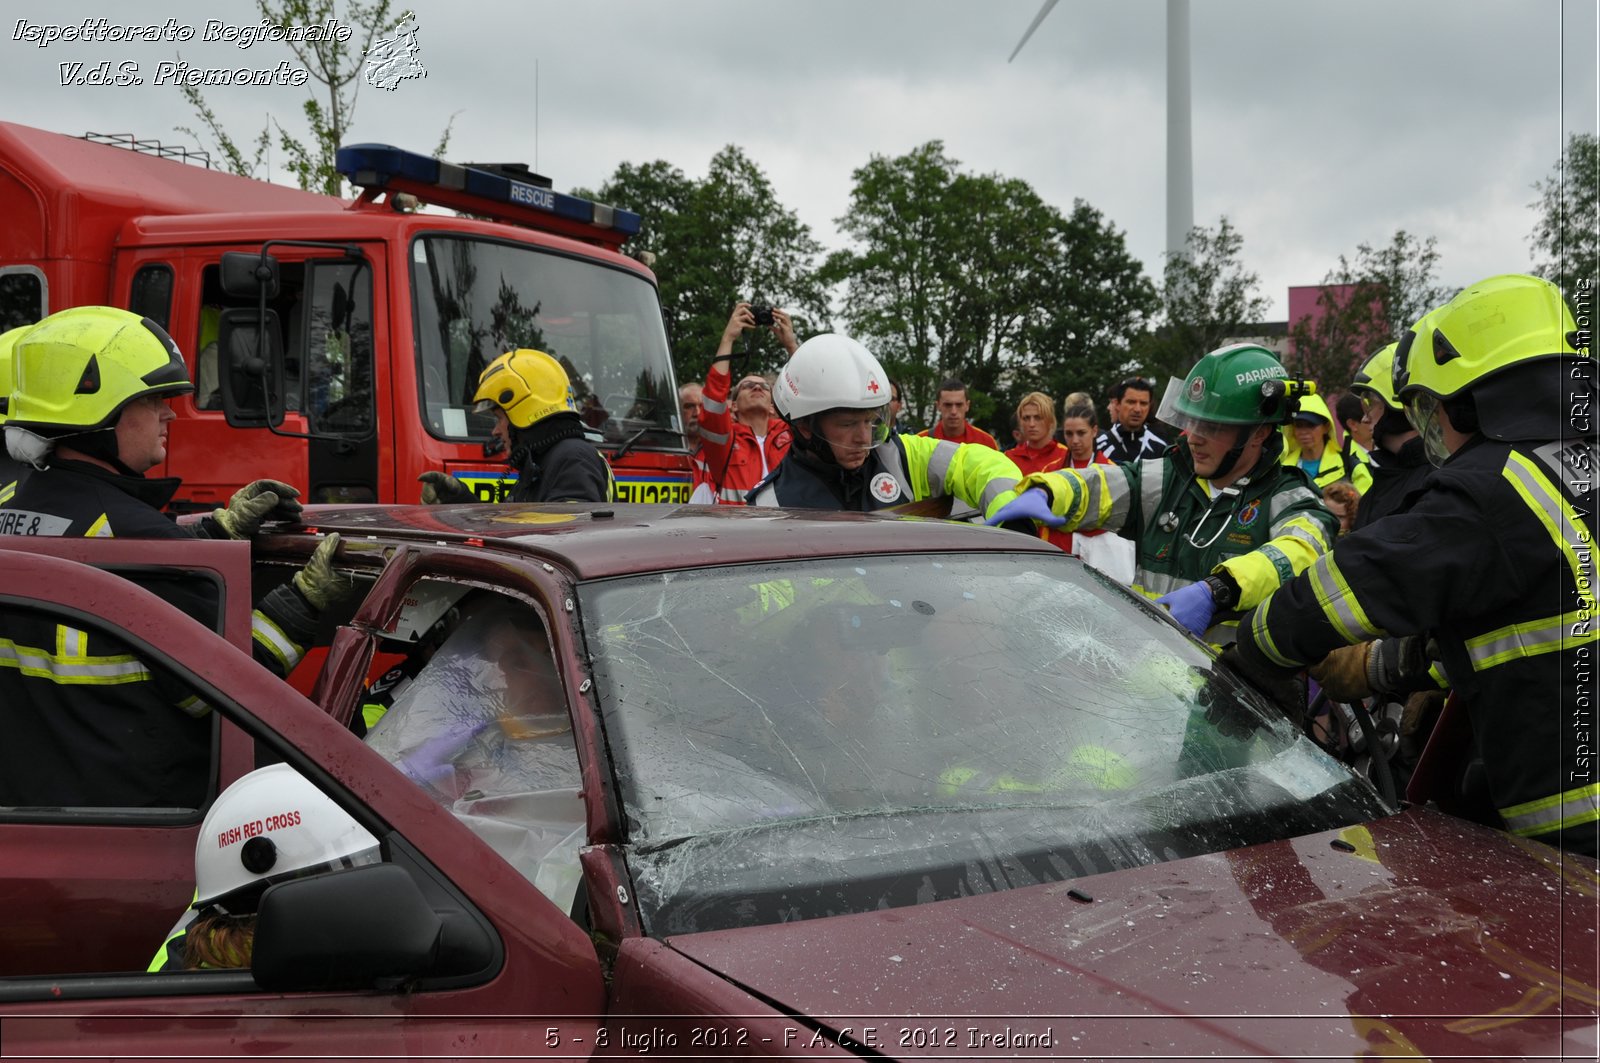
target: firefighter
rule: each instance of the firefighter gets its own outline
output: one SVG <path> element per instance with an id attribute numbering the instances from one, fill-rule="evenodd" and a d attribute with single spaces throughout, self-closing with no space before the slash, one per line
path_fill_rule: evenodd
<path id="1" fill-rule="evenodd" d="M 780 373 L 775 390 L 776 407 L 794 433 L 793 444 L 776 470 L 750 493 L 749 505 L 853 511 L 870 511 L 949 494 L 988 516 L 1015 498 L 1013 489 L 1021 475 L 1013 462 L 991 447 L 889 433 L 890 380 L 875 357 L 859 342 L 838 334 L 821 334 L 802 343 Z"/>
<path id="2" fill-rule="evenodd" d="M 493 437 L 518 477 L 508 499 L 513 502 L 606 502 L 615 499 L 615 482 L 608 461 L 586 439 L 568 373 L 554 357 L 540 350 L 518 349 L 499 356 L 482 372 L 474 398 L 476 412 L 494 414 Z M 469 487 L 444 472 L 431 471 L 420 474 L 424 504 L 475 502 L 479 500 Z"/>
<path id="3" fill-rule="evenodd" d="M 1301 469 L 1281 465 L 1282 425 L 1306 385 L 1292 380 L 1274 354 L 1259 345 L 1237 343 L 1203 356 L 1180 385 L 1175 380 L 1164 398 L 1160 419 L 1179 428 L 1185 435 L 1160 457 L 1081 470 L 1064 469 L 1030 476 L 1020 484 L 1018 500 L 990 518 L 989 524 L 1023 517 L 1068 530 L 1111 529 L 1136 542 L 1135 589 L 1165 606 L 1185 628 L 1214 642 L 1230 641 L 1239 613 L 1261 602 L 1287 578 L 1300 572 L 1328 549 L 1338 525 Z"/>
<path id="4" fill-rule="evenodd" d="M 380 844 L 368 830 L 287 764 L 273 764 L 242 776 L 218 796 L 202 823 L 195 851 L 195 899 L 148 966 L 148 972 L 248 968 L 252 957 L 257 907 L 268 886 L 300 877 L 382 862 Z"/>
<path id="5" fill-rule="evenodd" d="M 12 386 L 12 363 L 13 349 L 17 339 L 30 327 L 24 326 L 0 334 L 0 426 L 5 425 Z M 9 500 L 27 473 L 28 466 L 10 457 L 4 447 L 0 445 L 0 506 Z"/>
<path id="6" fill-rule="evenodd" d="M 1398 344 L 1390 344 L 1375 353 L 1354 377 L 1349 390 L 1367 402 L 1366 419 L 1371 428 L 1373 445 L 1369 454 L 1372 472 L 1372 483 L 1363 495 L 1353 526 L 1357 531 L 1386 515 L 1402 508 L 1411 494 L 1421 489 L 1434 467 L 1427 457 L 1422 439 L 1407 419 L 1403 407 L 1393 391 L 1392 372 L 1393 360 Z"/>
<path id="7" fill-rule="evenodd" d="M 1592 752 L 1595 626 L 1596 437 L 1591 419 L 1596 364 L 1557 288 L 1535 276 L 1501 275 L 1473 284 L 1412 327 L 1393 356 L 1393 387 L 1436 470 L 1411 506 L 1345 538 L 1327 555 L 1265 602 L 1242 625 L 1236 656 L 1246 674 L 1268 681 L 1353 643 L 1371 693 L 1393 698 L 1434 685 L 1433 658 L 1438 658 L 1472 724 L 1489 794 L 1507 830 L 1594 856 L 1600 799 Z"/>
<path id="8" fill-rule="evenodd" d="M 295 488 L 270 480 L 253 481 L 197 525 L 179 526 L 160 512 L 180 486 L 177 479 L 144 476 L 164 460 L 170 397 L 194 391 L 182 358 L 167 332 L 147 318 L 111 307 L 90 306 L 63 310 L 30 329 L 14 347 L 14 393 L 5 432 L 10 454 L 35 470 L 0 509 L 0 533 L 76 537 L 249 539 L 268 519 L 294 519 L 299 511 Z M 151 669 L 120 642 L 20 612 L 0 615 L 0 643 L 15 663 L 27 658 L 32 667 L 0 667 L 0 704 L 7 705 L 7 740 L 0 755 L 0 804 L 198 807 L 208 784 L 211 726 L 205 705 L 158 669 Z M 256 660 L 282 676 L 292 669 L 313 639 L 321 611 L 347 593 L 350 582 L 331 567 L 339 536 L 327 536 L 304 568 L 260 600 L 251 619 Z M 217 602 L 193 580 L 149 572 L 128 577 L 209 626 L 215 626 Z"/>

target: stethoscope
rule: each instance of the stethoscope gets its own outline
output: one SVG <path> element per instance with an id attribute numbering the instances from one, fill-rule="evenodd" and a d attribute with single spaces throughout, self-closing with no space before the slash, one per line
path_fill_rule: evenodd
<path id="1" fill-rule="evenodd" d="M 1219 490 L 1198 522 L 1185 539 L 1191 547 L 1203 551 L 1213 545 L 1226 529 L 1234 516 L 1233 509 L 1242 493 L 1242 488 L 1249 484 L 1250 478 L 1246 476 Z M 1218 510 L 1218 503 L 1225 501 L 1229 504 L 1223 514 L 1224 518 L 1209 539 L 1202 543 L 1197 541 L 1208 521 Z M 1158 516 L 1157 523 L 1163 532 L 1171 533 L 1178 528 L 1179 521 L 1175 511 L 1168 511 Z"/>

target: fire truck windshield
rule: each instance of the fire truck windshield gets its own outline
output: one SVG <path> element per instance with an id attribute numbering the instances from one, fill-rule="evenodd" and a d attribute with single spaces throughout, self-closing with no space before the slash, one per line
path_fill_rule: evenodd
<path id="1" fill-rule="evenodd" d="M 555 356 L 568 371 L 580 415 L 588 428 L 614 445 L 636 437 L 635 447 L 679 446 L 676 397 L 669 354 L 656 292 L 646 280 L 626 271 L 513 243 L 435 234 L 416 238 L 411 255 L 417 330 L 417 355 L 424 422 L 432 436 L 450 440 L 487 439 L 491 418 L 470 412 L 479 374 L 496 356 L 515 348 L 535 348 Z"/>

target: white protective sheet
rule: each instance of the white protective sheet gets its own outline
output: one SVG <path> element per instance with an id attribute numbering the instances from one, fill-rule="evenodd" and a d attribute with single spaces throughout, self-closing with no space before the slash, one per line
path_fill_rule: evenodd
<path id="1" fill-rule="evenodd" d="M 367 736 L 367 743 L 421 786 L 565 911 L 570 911 L 581 876 L 577 855 L 586 838 L 580 771 L 562 687 L 542 624 L 530 608 L 507 600 L 482 597 L 468 600 L 463 619 Z"/>

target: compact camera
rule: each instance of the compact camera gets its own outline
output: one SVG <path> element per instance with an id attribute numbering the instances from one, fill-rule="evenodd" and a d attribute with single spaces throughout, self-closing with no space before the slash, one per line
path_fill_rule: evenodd
<path id="1" fill-rule="evenodd" d="M 771 327 L 774 323 L 773 312 L 771 306 L 752 304 L 751 309 L 756 327 Z"/>

